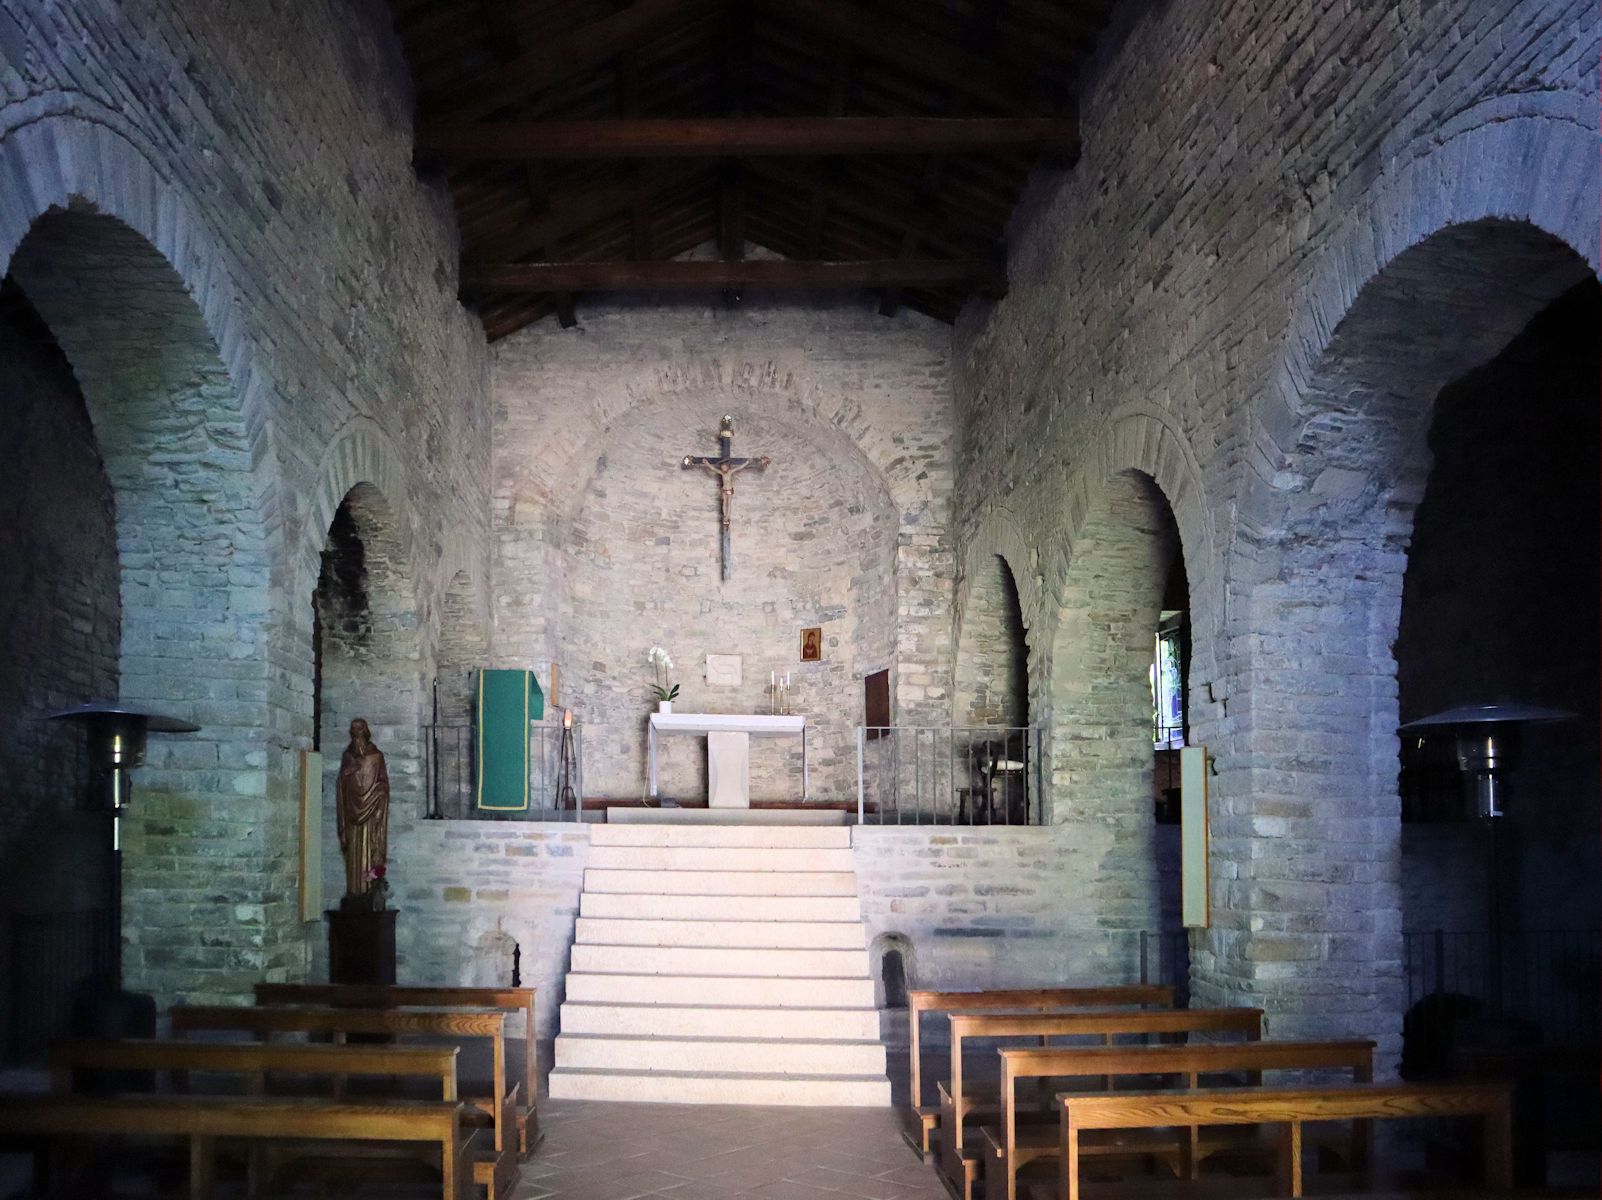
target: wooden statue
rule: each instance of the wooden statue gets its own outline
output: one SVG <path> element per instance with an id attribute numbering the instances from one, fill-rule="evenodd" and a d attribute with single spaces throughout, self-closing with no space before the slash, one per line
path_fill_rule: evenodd
<path id="1" fill-rule="evenodd" d="M 336 786 L 337 830 L 346 869 L 346 893 L 348 897 L 364 897 L 382 877 L 387 855 L 387 834 L 390 787 L 384 754 L 372 743 L 370 729 L 365 719 L 355 718 L 350 725 L 351 741 L 343 753 Z"/>

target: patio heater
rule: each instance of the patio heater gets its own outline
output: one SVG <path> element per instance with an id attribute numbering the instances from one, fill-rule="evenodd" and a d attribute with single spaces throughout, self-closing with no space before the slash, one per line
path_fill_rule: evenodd
<path id="1" fill-rule="evenodd" d="M 155 1036 L 155 1003 L 153 997 L 124 992 L 120 924 L 122 899 L 121 880 L 121 820 L 132 794 L 130 771 L 143 764 L 148 733 L 191 733 L 201 727 L 177 718 L 110 702 L 92 702 L 49 715 L 47 719 L 71 722 L 85 728 L 93 783 L 89 793 L 92 805 L 110 814 L 111 837 L 107 879 L 111 927 L 106 972 L 83 981 L 74 996 L 71 1027 L 76 1036 L 104 1037 Z"/>

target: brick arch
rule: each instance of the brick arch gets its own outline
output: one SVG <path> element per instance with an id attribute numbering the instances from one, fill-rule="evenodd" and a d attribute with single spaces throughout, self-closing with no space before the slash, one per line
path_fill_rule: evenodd
<path id="1" fill-rule="evenodd" d="M 1251 445 L 1227 550 L 1229 625 L 1249 631 L 1228 665 L 1233 689 L 1249 702 L 1233 725 L 1214 800 L 1213 855 L 1235 864 L 1235 883 L 1214 878 L 1213 922 L 1192 993 L 1200 1003 L 1277 998 L 1276 1035 L 1375 1037 L 1387 1059 L 1399 1048 L 1402 998 L 1394 967 L 1401 954 L 1395 664 L 1393 654 L 1412 517 L 1428 477 L 1427 431 L 1433 403 L 1443 386 L 1493 357 L 1550 301 L 1596 268 L 1597 139 L 1590 122 L 1520 115 L 1521 98 L 1504 96 L 1458 119 L 1442 140 L 1378 180 L 1359 211 L 1315 268 L 1271 386 L 1253 406 Z M 1306 962 L 1309 984 L 1285 1004 L 1272 963 Z"/>
<path id="2" fill-rule="evenodd" d="M 1005 681 L 993 678 L 1018 669 L 1032 671 L 1035 635 L 1040 621 L 1039 583 L 1032 571 L 1034 556 L 1028 551 L 1016 519 L 1000 507 L 990 510 L 967 544 L 957 588 L 953 617 L 953 660 L 952 723 L 958 726 L 997 724 L 1021 725 L 1029 723 L 1030 713 L 1013 713 L 996 688 L 1005 689 Z M 1011 581 L 1022 635 L 1016 637 L 1009 627 L 1013 616 L 1008 611 L 1007 583 Z M 1021 650 L 1023 662 L 1013 661 Z M 1025 690 L 1031 690 L 1026 677 Z"/>
<path id="3" fill-rule="evenodd" d="M 299 578 L 313 585 L 319 574 L 319 560 L 329 527 L 341 503 L 360 484 L 369 484 L 381 493 L 394 511 L 392 536 L 396 539 L 404 559 L 408 579 L 416 581 L 415 542 L 407 503 L 408 489 L 403 460 L 390 437 L 377 422 L 365 417 L 350 420 L 325 450 L 316 470 L 316 484 L 299 541 Z"/>
<path id="4" fill-rule="evenodd" d="M 15 252 L 39 218 L 50 211 L 85 206 L 118 220 L 141 236 L 171 267 L 190 297 L 232 385 L 256 462 L 273 462 L 269 384 L 254 362 L 255 346 L 245 326 L 241 299 L 226 271 L 227 260 L 183 191 L 157 165 L 162 159 L 123 115 L 77 92 L 51 92 L 0 107 L 0 168 L 6 176 L 9 201 L 0 214 L 0 261 L 8 272 Z"/>

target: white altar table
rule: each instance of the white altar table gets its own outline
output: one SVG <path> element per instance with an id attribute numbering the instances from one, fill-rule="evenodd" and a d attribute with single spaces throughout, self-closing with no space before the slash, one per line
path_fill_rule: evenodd
<path id="1" fill-rule="evenodd" d="M 749 808 L 749 737 L 754 736 L 800 736 L 802 752 L 802 801 L 807 801 L 809 789 L 807 754 L 806 719 L 801 715 L 659 713 L 650 715 L 648 734 L 648 790 L 652 799 L 658 795 L 657 746 L 659 736 L 665 734 L 687 734 L 706 735 L 708 744 L 708 806 Z"/>

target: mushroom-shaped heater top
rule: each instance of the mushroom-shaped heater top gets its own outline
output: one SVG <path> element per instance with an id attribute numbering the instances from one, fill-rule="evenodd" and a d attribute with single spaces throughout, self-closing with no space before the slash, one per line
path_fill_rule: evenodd
<path id="1" fill-rule="evenodd" d="M 1525 725 L 1575 719 L 1576 714 L 1567 711 L 1521 703 L 1489 703 L 1460 706 L 1403 724 L 1398 732 L 1416 737 L 1454 736 L 1459 769 L 1473 780 L 1479 815 L 1486 818 L 1502 817 L 1505 787 L 1502 775 L 1516 765 L 1519 746 L 1519 731 Z"/>
<path id="2" fill-rule="evenodd" d="M 112 702 L 91 702 L 51 714 L 48 719 L 68 721 L 85 726 L 88 736 L 88 751 L 92 767 L 97 776 L 104 776 L 104 796 L 115 816 L 129 801 L 130 789 L 127 771 L 143 764 L 148 733 L 186 733 L 199 731 L 200 726 L 181 719 Z"/>

